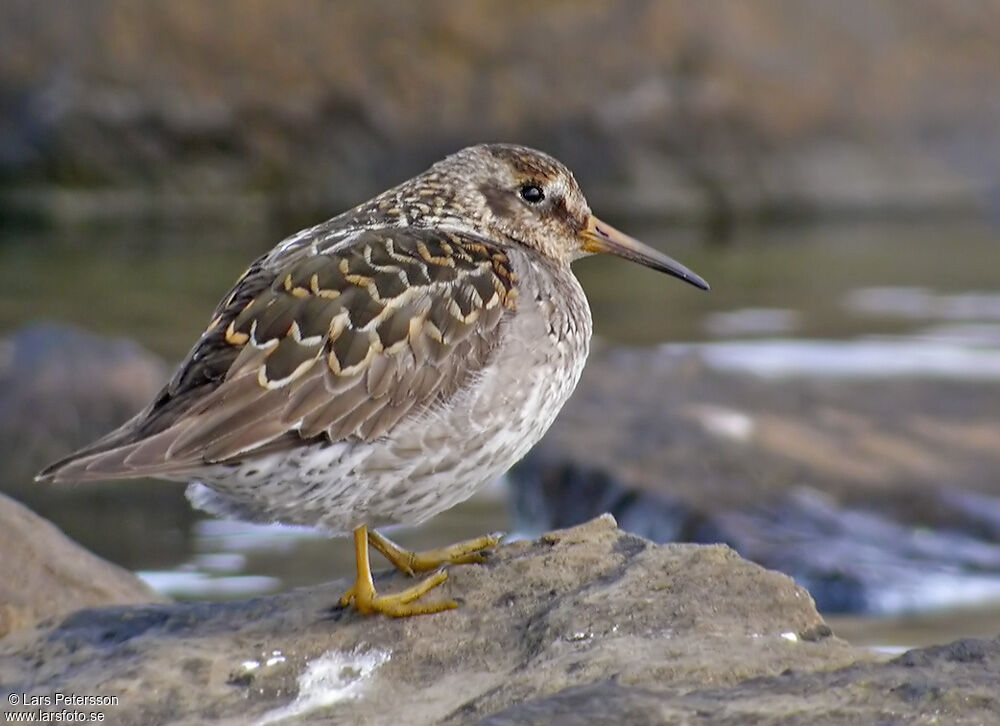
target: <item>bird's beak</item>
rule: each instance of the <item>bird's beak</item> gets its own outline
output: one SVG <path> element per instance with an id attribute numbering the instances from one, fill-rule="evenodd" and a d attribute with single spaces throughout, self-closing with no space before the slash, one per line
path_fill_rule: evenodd
<path id="1" fill-rule="evenodd" d="M 579 234 L 583 241 L 582 248 L 585 252 L 593 254 L 609 253 L 658 271 L 674 276 L 703 290 L 709 290 L 709 284 L 701 277 L 683 265 L 664 254 L 644 244 L 591 215 L 586 226 Z"/>

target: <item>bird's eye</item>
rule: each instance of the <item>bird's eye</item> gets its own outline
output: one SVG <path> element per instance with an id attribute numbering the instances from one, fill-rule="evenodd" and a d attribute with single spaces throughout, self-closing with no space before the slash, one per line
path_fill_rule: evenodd
<path id="1" fill-rule="evenodd" d="M 520 191 L 520 195 L 522 199 L 531 204 L 537 204 L 544 200 L 545 196 L 543 190 L 539 186 L 532 184 L 528 184 L 521 187 Z"/>

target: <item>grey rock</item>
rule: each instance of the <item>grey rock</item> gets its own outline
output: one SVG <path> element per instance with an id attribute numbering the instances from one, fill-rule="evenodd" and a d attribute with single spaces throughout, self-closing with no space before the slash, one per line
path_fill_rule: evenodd
<path id="1" fill-rule="evenodd" d="M 562 692 L 555 705 L 582 718 L 596 699 L 610 715 L 657 713 L 692 689 L 733 688 L 750 679 L 831 669 L 872 659 L 831 635 L 806 592 L 786 577 L 744 561 L 725 546 L 657 545 L 620 531 L 608 516 L 582 526 L 503 546 L 485 565 L 452 567 L 449 580 L 429 597 L 458 597 L 462 607 L 443 614 L 398 620 L 366 617 L 331 606 L 349 583 L 344 581 L 246 601 L 85 609 L 39 631 L 11 635 L 0 644 L 0 691 L 42 695 L 56 690 L 118 696 L 118 705 L 101 707 L 116 724 L 242 723 L 301 722 L 443 724 L 472 724 L 502 714 L 505 710 Z M 382 573 L 376 583 L 384 591 L 398 590 L 408 580 L 403 575 Z M 607 689 L 629 697 L 604 698 Z"/>
<path id="2" fill-rule="evenodd" d="M 45 619 L 62 617 L 81 608 L 105 605 L 164 602 L 164 598 L 153 591 L 134 575 L 93 555 L 65 536 L 54 526 L 14 500 L 0 494 L 0 639 L 17 630 L 28 628 Z"/>
<path id="3" fill-rule="evenodd" d="M 946 645 L 910 651 L 887 663 L 863 663 L 827 672 L 803 673 L 789 670 L 777 676 L 751 679 L 731 687 L 691 690 L 667 700 L 657 692 L 612 681 L 565 689 L 555 694 L 514 706 L 479 723 L 483 726 L 595 726 L 612 723 L 634 724 L 701 723 L 739 726 L 745 724 L 793 726 L 875 724 L 993 724 L 1000 718 L 1000 700 L 995 685 L 995 675 L 1000 665 L 1000 639 L 994 640 L 962 640 Z"/>
<path id="4" fill-rule="evenodd" d="M 764 724 L 846 724 L 869 723 L 900 724 L 991 724 L 1000 719 L 1000 697 L 995 686 L 995 675 L 1000 665 L 1000 640 L 968 640 L 910 651 L 886 663 L 864 663 L 823 673 L 788 672 L 777 676 L 745 682 L 732 689 L 698 690 L 685 695 L 675 716 L 682 720 L 697 715 L 710 723 L 737 724 L 750 722 Z"/>
<path id="5" fill-rule="evenodd" d="M 676 713 L 661 694 L 649 689 L 623 685 L 613 679 L 583 686 L 568 688 L 551 695 L 514 706 L 481 721 L 479 726 L 547 726 L 554 723 L 563 726 L 595 726 L 599 724 L 628 724 L 632 726 L 640 726 L 669 723 L 671 712 Z"/>

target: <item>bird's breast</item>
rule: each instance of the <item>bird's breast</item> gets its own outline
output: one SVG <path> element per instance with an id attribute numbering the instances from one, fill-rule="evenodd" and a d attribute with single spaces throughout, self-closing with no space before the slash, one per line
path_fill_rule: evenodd
<path id="1" fill-rule="evenodd" d="M 510 318 L 501 349 L 492 364 L 491 387 L 497 399 L 504 401 L 509 412 L 513 413 L 517 409 L 534 409 L 546 429 L 576 386 L 587 358 L 592 330 L 590 309 L 581 286 L 568 268 L 548 261 L 536 261 L 524 256 L 510 255 L 518 282 L 517 308 Z"/>

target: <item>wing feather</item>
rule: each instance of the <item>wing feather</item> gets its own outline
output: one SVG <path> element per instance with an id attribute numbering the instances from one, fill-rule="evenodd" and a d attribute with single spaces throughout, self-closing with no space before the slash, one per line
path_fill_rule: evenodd
<path id="1" fill-rule="evenodd" d="M 516 282 L 505 253 L 497 246 L 473 236 L 419 229 L 362 230 L 338 244 L 298 244 L 284 253 L 270 253 L 255 262 L 217 308 L 212 322 L 168 385 L 144 412 L 99 442 L 46 469 L 39 478 L 77 480 L 173 475 L 303 444 L 318 439 L 372 441 L 387 434 L 406 417 L 454 395 L 486 365 L 502 343 L 505 317 L 515 314 Z"/>

